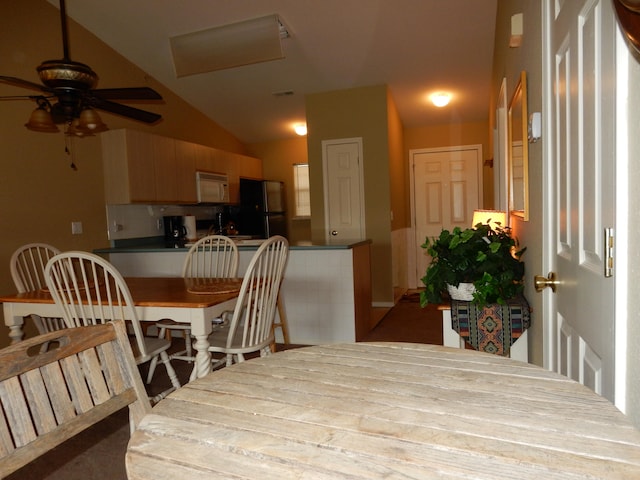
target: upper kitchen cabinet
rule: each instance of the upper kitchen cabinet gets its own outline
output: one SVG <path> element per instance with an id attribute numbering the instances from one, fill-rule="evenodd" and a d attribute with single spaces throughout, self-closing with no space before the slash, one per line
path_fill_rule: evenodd
<path id="1" fill-rule="evenodd" d="M 176 168 L 176 175 L 174 179 L 177 184 L 177 198 L 180 199 L 180 203 L 195 203 L 197 200 L 197 193 L 195 177 L 196 167 L 199 152 L 204 147 L 200 145 L 185 141 L 175 140 L 175 144 L 176 160 L 175 164 Z"/>
<path id="2" fill-rule="evenodd" d="M 239 203 L 239 178 L 244 177 L 262 179 L 263 173 L 262 160 L 260 159 L 209 147 L 198 145 L 200 148 L 196 160 L 196 170 L 209 172 L 227 174 L 229 183 L 229 203 Z"/>
<path id="3" fill-rule="evenodd" d="M 105 187 L 105 195 L 107 204 L 147 203 L 156 201 L 156 195 L 153 136 L 142 132 L 127 130 L 109 130 L 101 134 Z"/>
<path id="4" fill-rule="evenodd" d="M 196 180 L 196 170 L 229 175 L 230 203 L 239 203 L 239 176 L 262 179 L 262 163 L 260 159 L 237 154 L 189 142 L 133 130 L 121 129 L 106 131 L 101 134 L 105 184 L 106 204 L 154 203 L 173 204 L 193 204 L 197 203 Z"/>
<path id="5" fill-rule="evenodd" d="M 104 170 L 106 204 L 150 203 L 189 204 L 196 203 L 195 164 L 195 156 L 190 149 L 187 142 L 180 142 L 175 139 L 132 130 L 118 129 L 101 133 Z"/>
<path id="6" fill-rule="evenodd" d="M 263 167 L 262 160 L 257 158 L 251 157 L 243 156 L 242 160 L 240 163 L 239 177 L 258 179 L 260 180 L 263 179 Z"/>

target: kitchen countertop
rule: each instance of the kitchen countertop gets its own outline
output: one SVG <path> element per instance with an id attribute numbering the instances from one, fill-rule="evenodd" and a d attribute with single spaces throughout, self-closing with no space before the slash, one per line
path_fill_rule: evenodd
<path id="1" fill-rule="evenodd" d="M 149 237 L 145 238 L 118 240 L 114 241 L 112 247 L 94 249 L 94 253 L 100 254 L 119 253 L 138 253 L 161 252 L 187 252 L 190 246 L 180 247 L 167 247 L 162 237 Z M 335 241 L 323 242 L 301 241 L 290 243 L 290 250 L 326 250 L 351 249 L 363 245 L 370 244 L 371 240 L 367 239 L 363 240 L 340 240 L 336 239 Z M 238 240 L 237 245 L 239 250 L 256 250 L 260 244 L 253 240 Z"/>

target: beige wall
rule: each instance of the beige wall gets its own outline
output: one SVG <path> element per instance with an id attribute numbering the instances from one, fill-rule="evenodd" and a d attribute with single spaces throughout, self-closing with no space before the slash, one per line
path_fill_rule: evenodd
<path id="1" fill-rule="evenodd" d="M 381 122 L 386 122 L 388 149 L 387 164 L 379 170 L 376 180 L 389 190 L 390 219 L 391 239 L 391 286 L 406 290 L 408 283 L 408 257 L 407 250 L 413 240 L 409 232 L 411 226 L 409 178 L 409 149 L 474 144 L 482 144 L 484 160 L 492 158 L 489 143 L 489 123 L 484 122 L 404 128 L 390 93 L 387 90 L 387 112 Z M 307 146 L 305 139 L 293 139 L 249 145 L 249 153 L 264 160 L 264 177 L 286 181 L 289 205 L 293 202 L 292 193 L 291 165 L 307 160 L 307 152 L 302 152 Z M 347 97 L 353 95 L 358 99 L 354 102 L 368 101 L 366 93 L 372 94 L 371 101 L 381 102 L 381 90 L 377 87 L 362 93 L 359 89 L 340 92 L 332 92 L 330 96 Z M 290 237 L 295 240 L 311 239 L 310 223 L 289 220 Z M 323 206 L 322 181 L 321 151 L 317 150 L 320 166 L 312 170 L 312 188 L 316 193 L 316 201 Z M 493 177 L 491 167 L 484 166 L 484 207 L 491 208 L 493 201 Z M 312 213 L 319 229 L 323 229 L 323 212 L 314 207 Z M 334 138 L 349 138 L 357 135 L 358 128 L 344 125 L 347 132 Z M 321 94 L 320 98 L 323 108 L 329 108 L 322 100 L 327 94 Z M 374 268 L 374 277 L 379 272 L 381 268 Z M 367 211 L 371 208 L 367 201 Z M 388 302 L 386 298 L 378 301 Z"/>
<path id="2" fill-rule="evenodd" d="M 408 186 L 409 170 L 404 148 L 404 132 L 403 125 L 390 92 L 389 91 L 387 100 L 388 122 L 389 156 L 389 175 L 391 196 L 390 197 L 392 217 L 391 222 L 391 229 L 395 230 L 408 227 L 411 223 L 410 220 L 409 191 Z"/>
<path id="3" fill-rule="evenodd" d="M 506 77 L 507 89 L 507 99 L 511 99 L 521 71 L 527 71 L 528 95 L 528 112 L 542 111 L 542 14 L 541 9 L 542 3 L 523 0 L 512 0 L 508 2 L 498 2 L 492 84 L 491 113 L 495 112 L 496 102 L 500 89 L 502 79 Z M 529 222 L 523 222 L 520 218 L 512 217 L 512 225 L 515 235 L 520 241 L 521 246 L 526 246 L 527 250 L 523 257 L 526 266 L 525 287 L 525 295 L 532 308 L 532 325 L 529 331 L 529 361 L 539 365 L 543 364 L 542 302 L 541 295 L 535 292 L 533 285 L 533 275 L 542 272 L 542 216 L 536 213 L 542 212 L 542 151 L 543 140 L 529 145 L 529 183 L 530 187 L 529 202 L 531 214 Z M 524 35 L 521 48 L 508 48 L 511 16 L 517 13 L 523 13 Z M 493 122 L 490 128 L 494 128 Z"/>
<path id="4" fill-rule="evenodd" d="M 391 94 L 388 93 L 388 127 L 389 149 L 389 177 L 391 196 L 391 244 L 392 266 L 392 285 L 394 289 L 394 298 L 409 288 L 408 275 L 409 266 L 407 234 L 411 225 L 409 187 L 409 166 L 407 160 L 407 155 L 404 148 L 404 129 Z"/>
<path id="5" fill-rule="evenodd" d="M 363 160 L 366 236 L 372 240 L 372 289 L 374 304 L 389 304 L 393 302 L 390 216 L 391 212 L 389 172 L 390 164 L 388 96 L 387 87 L 383 85 L 309 95 L 306 98 L 306 110 L 308 130 L 308 156 L 309 160 L 312 216 L 311 229 L 312 239 L 325 239 L 324 214 L 322 156 L 322 140 L 361 137 L 363 142 Z"/>
<path id="6" fill-rule="evenodd" d="M 24 126 L 36 104 L 31 101 L 0 101 L 0 156 L 2 174 L 0 178 L 0 217 L 5 230 L 0 242 L 0 292 L 7 293 L 15 291 L 8 264 L 11 253 L 22 244 L 39 241 L 53 244 L 64 250 L 76 249 L 87 250 L 108 246 L 106 227 L 102 166 L 98 137 L 78 139 L 69 144 L 72 155 L 65 154 L 65 138 L 63 134 L 38 133 L 27 130 Z M 164 104 L 157 105 L 131 104 L 162 114 L 165 118 L 156 126 L 149 126 L 100 111 L 101 118 L 111 128 L 130 128 L 150 131 L 240 153 L 248 152 L 235 137 L 182 101 L 153 79 L 109 48 L 71 20 L 69 26 L 72 60 L 89 64 L 100 76 L 99 87 L 126 87 L 149 86 L 157 90 L 165 99 Z M 4 9 L 0 18 L 0 57 L 2 61 L 2 74 L 18 77 L 38 83 L 35 67 L 45 60 L 62 57 L 59 11 L 44 0 L 21 0 Z M 0 95 L 30 95 L 38 92 L 0 84 Z M 82 221 L 83 235 L 71 235 L 71 221 Z M 7 344 L 8 336 L 4 333 L 0 338 L 0 346 Z M 77 167 L 77 172 L 69 168 L 72 158 Z"/>
<path id="7" fill-rule="evenodd" d="M 298 138 L 253 144 L 248 145 L 250 154 L 263 160 L 263 175 L 265 179 L 285 182 L 287 209 L 288 237 L 289 241 L 293 242 L 311 239 L 310 219 L 293 219 L 293 207 L 295 203 L 293 181 L 293 164 L 307 163 L 307 137 L 298 137 Z"/>

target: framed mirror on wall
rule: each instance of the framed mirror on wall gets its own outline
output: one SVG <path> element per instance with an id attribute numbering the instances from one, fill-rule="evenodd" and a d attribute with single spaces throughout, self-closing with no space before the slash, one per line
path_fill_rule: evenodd
<path id="1" fill-rule="evenodd" d="M 508 130 L 508 111 L 507 80 L 503 77 L 497 100 L 495 122 L 496 120 L 496 127 L 494 133 L 494 161 L 493 165 L 494 175 L 494 209 L 506 212 L 509 206 L 508 202 L 509 182 L 509 168 L 508 153 L 509 149 Z"/>
<path id="2" fill-rule="evenodd" d="M 508 167 L 509 177 L 509 213 L 521 217 L 525 221 L 529 220 L 528 150 L 527 131 L 527 81 L 526 72 L 522 71 L 510 102 L 508 111 L 509 137 Z"/>

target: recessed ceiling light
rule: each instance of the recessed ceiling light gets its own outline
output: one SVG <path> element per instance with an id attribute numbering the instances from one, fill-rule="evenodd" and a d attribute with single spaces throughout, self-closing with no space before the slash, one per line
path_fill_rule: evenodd
<path id="1" fill-rule="evenodd" d="M 439 92 L 431 95 L 430 98 L 433 104 L 437 107 L 443 107 L 449 104 L 451 97 L 452 96 L 448 93 L 444 92 Z"/>

